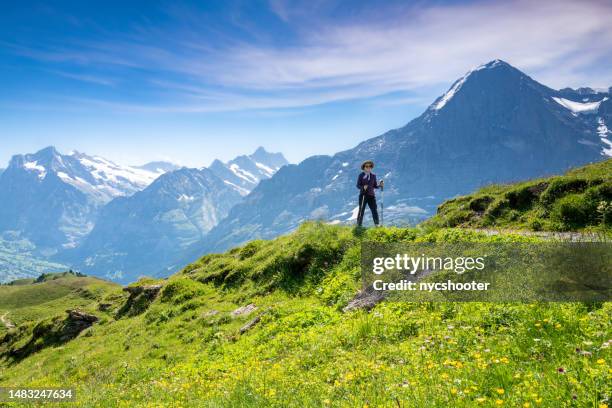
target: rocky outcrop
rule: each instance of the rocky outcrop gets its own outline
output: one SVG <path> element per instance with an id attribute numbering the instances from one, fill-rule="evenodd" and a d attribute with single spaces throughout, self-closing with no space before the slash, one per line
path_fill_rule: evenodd
<path id="1" fill-rule="evenodd" d="M 29 330 L 24 326 L 25 331 L 15 334 L 14 338 L 5 336 L 4 340 L 7 344 L 7 355 L 16 360 L 20 360 L 47 347 L 62 345 L 78 336 L 84 330 L 91 326 L 100 319 L 91 313 L 78 309 L 67 309 L 65 318 L 58 316 L 38 322 L 32 329 L 30 339 L 24 343 L 20 340 L 26 335 Z"/>
<path id="2" fill-rule="evenodd" d="M 111 303 L 103 302 L 98 304 L 98 310 L 103 311 L 107 311 L 111 309 L 113 304 Z"/>
<path id="3" fill-rule="evenodd" d="M 385 298 L 385 292 L 379 291 L 375 291 L 371 286 L 366 289 L 359 292 L 357 294 L 343 309 L 344 312 L 360 309 L 370 310 L 373 308 Z"/>
<path id="4" fill-rule="evenodd" d="M 124 287 L 122 291 L 129 293 L 129 296 L 125 304 L 121 307 L 117 313 L 117 318 L 120 318 L 124 316 L 134 316 L 143 313 L 155 299 L 158 295 L 163 286 L 162 284 L 154 284 L 150 285 L 137 285 Z"/>
<path id="5" fill-rule="evenodd" d="M 243 334 L 250 330 L 252 328 L 261 321 L 261 315 L 258 316 L 251 320 L 239 329 L 240 334 Z"/>
<path id="6" fill-rule="evenodd" d="M 385 291 L 377 291 L 371 285 L 366 288 L 359 291 L 355 297 L 343 308 L 343 312 L 348 312 L 352 310 L 364 309 L 369 311 L 386 298 L 389 292 Z M 402 280 L 411 281 L 418 281 L 430 275 L 435 272 L 434 270 L 427 269 L 420 271 L 417 275 L 408 274 L 402 277 Z"/>
<path id="7" fill-rule="evenodd" d="M 150 299 L 154 299 L 156 297 L 163 286 L 162 284 L 156 284 L 152 285 L 132 286 L 123 287 L 123 291 L 130 293 L 130 297 L 136 297 L 142 294 L 143 295 Z"/>
<path id="8" fill-rule="evenodd" d="M 99 320 L 97 316 L 83 311 L 78 309 L 69 309 L 65 311 L 68 315 L 65 321 L 62 332 L 61 331 L 60 341 L 66 341 L 77 336 L 81 332 L 92 325 L 94 323 Z"/>
<path id="9" fill-rule="evenodd" d="M 252 303 L 245 306 L 240 307 L 232 312 L 231 314 L 234 318 L 241 315 L 245 315 L 250 313 L 257 309 L 257 307 Z"/>

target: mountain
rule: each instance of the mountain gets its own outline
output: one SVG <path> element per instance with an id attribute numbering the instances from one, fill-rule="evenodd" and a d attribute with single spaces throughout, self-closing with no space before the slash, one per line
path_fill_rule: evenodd
<path id="1" fill-rule="evenodd" d="M 375 172 L 387 182 L 384 197 L 384 217 L 386 222 L 415 222 L 434 213 L 437 205 L 447 198 L 466 193 L 486 184 L 513 181 L 563 172 L 571 167 L 600 160 L 612 154 L 612 135 L 606 124 L 612 123 L 612 101 L 610 92 L 599 92 L 585 89 L 556 91 L 539 83 L 504 61 L 495 60 L 471 70 L 455 82 L 446 93 L 435 100 L 423 114 L 404 126 L 363 142 L 352 149 L 329 156 L 312 156 L 299 164 L 283 166 L 271 179 L 262 181 L 241 203 L 234 207 L 227 218 L 210 232 L 200 246 L 212 252 L 222 250 L 256 237 L 269 238 L 291 230 L 307 219 L 321 219 L 334 223 L 353 222 L 356 216 L 358 194 L 354 184 L 363 159 L 373 159 L 376 163 Z"/>
<path id="2" fill-rule="evenodd" d="M 21 255 L 46 258 L 64 249 L 76 247 L 94 226 L 100 209 L 114 198 L 129 195 L 144 188 L 162 173 L 118 165 L 103 158 L 76 152 L 67 155 L 61 154 L 53 147 L 48 147 L 33 154 L 17 155 L 13 156 L 7 168 L 0 176 L 0 197 L 4 197 L 0 204 L 0 239 L 4 248 L 24 248 L 28 250 Z M 13 272 L 17 265 L 8 263 L 0 263 L 0 276 L 10 267 Z M 20 251 L 15 251 L 15 260 L 19 259 Z M 31 273 L 41 272 L 38 268 Z"/>
<path id="3" fill-rule="evenodd" d="M 84 272 L 128 283 L 141 275 L 166 275 L 176 269 L 178 261 L 182 259 L 190 247 L 201 242 L 206 233 L 220 222 L 229 212 L 260 180 L 269 178 L 288 161 L 279 153 L 269 153 L 260 147 L 253 154 L 240 156 L 225 163 L 215 160 L 210 168 L 193 169 L 185 168 L 169 172 L 160 177 L 147 188 L 128 197 L 121 197 L 110 202 L 102 211 L 96 225 L 83 244 L 76 251 L 70 251 L 62 259 Z M 147 169 L 169 169 L 158 164 L 150 164 Z"/>
<path id="4" fill-rule="evenodd" d="M 259 147 L 252 155 L 241 155 L 225 163 L 218 160 L 213 161 L 209 168 L 220 178 L 227 184 L 233 188 L 243 196 L 247 195 L 260 181 L 271 177 L 282 167 L 289 163 L 281 153 L 271 153 L 266 151 L 263 147 Z"/>

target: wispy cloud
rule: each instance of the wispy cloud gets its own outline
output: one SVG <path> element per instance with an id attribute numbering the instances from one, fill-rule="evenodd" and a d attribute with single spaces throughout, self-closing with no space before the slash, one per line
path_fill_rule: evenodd
<path id="1" fill-rule="evenodd" d="M 117 83 L 115 80 L 107 78 L 101 76 L 86 74 L 81 74 L 51 70 L 50 72 L 59 76 L 83 82 L 91 83 L 99 85 L 109 86 L 113 86 Z"/>
<path id="2" fill-rule="evenodd" d="M 295 34 L 295 40 L 285 43 L 228 39 L 216 45 L 209 42 L 210 35 L 179 24 L 163 30 L 141 28 L 130 35 L 116 36 L 98 41 L 78 42 L 43 48 L 14 45 L 12 51 L 26 57 L 81 69 L 93 66 L 121 69 L 136 69 L 146 79 L 151 91 L 167 97 L 155 103 L 102 101 L 88 101 L 120 109 L 161 112 L 210 112 L 227 110 L 293 108 L 354 99 L 366 99 L 396 92 L 412 92 L 417 100 L 423 100 L 425 89 L 447 85 L 471 67 L 496 58 L 501 58 L 533 75 L 537 79 L 552 87 L 588 85 L 603 87 L 612 85 L 612 4 L 605 1 L 540 1 L 520 0 L 395 8 L 368 15 L 361 14 L 341 19 L 313 15 L 285 1 L 271 0 L 271 12 Z M 65 74 L 76 79 L 97 81 L 94 75 Z M 432 101 L 437 95 L 427 95 Z"/>

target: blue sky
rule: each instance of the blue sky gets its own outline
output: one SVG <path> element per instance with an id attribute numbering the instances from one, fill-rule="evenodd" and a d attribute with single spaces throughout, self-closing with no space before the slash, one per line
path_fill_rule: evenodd
<path id="1" fill-rule="evenodd" d="M 0 168 L 16 153 L 32 152 L 51 144 L 63 151 L 77 150 L 103 156 L 128 165 L 164 158 L 188 166 L 208 165 L 215 158 L 227 159 L 254 150 L 258 145 L 283 153 L 294 163 L 314 154 L 332 154 L 405 123 L 419 114 L 457 78 L 474 66 L 499 57 L 553 88 L 587 86 L 606 88 L 612 85 L 612 4 L 608 1 L 377 1 L 326 1 L 179 1 L 105 1 L 3 2 L 0 29 Z"/>

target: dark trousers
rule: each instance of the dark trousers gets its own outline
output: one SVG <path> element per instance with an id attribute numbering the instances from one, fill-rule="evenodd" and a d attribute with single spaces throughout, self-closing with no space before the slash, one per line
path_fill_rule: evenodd
<path id="1" fill-rule="evenodd" d="M 362 225 L 366 205 L 370 208 L 372 215 L 375 226 L 379 224 L 379 218 L 377 209 L 377 205 L 375 196 L 364 194 L 359 194 L 359 210 L 357 220 L 358 227 Z"/>

